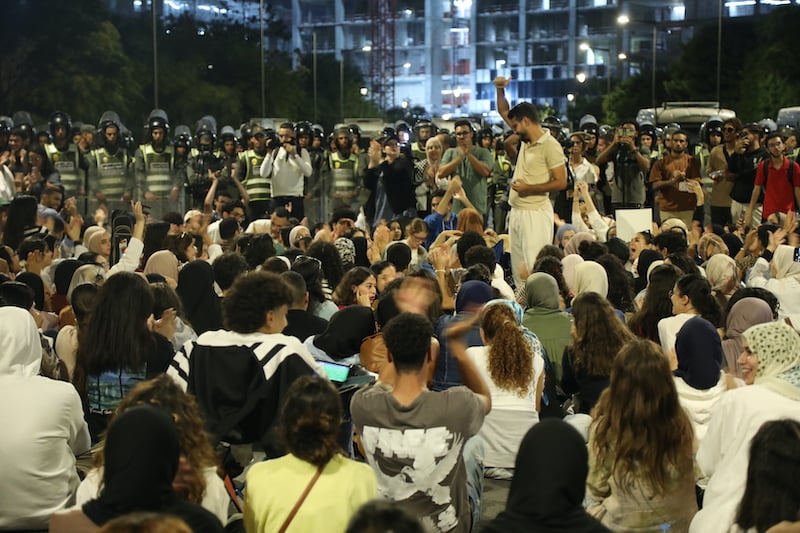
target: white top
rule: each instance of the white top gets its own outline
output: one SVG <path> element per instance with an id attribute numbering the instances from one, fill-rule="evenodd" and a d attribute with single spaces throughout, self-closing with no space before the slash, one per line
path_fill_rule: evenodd
<path id="1" fill-rule="evenodd" d="M 309 151 L 298 147 L 296 155 L 290 156 L 281 145 L 274 159 L 271 151 L 263 160 L 260 171 L 260 176 L 271 176 L 272 197 L 289 196 L 303 196 L 304 177 L 310 177 L 313 170 L 311 165 Z"/>
<path id="2" fill-rule="evenodd" d="M 513 392 L 499 388 L 492 380 L 488 368 L 489 346 L 477 346 L 466 349 L 467 355 L 473 362 L 488 386 L 491 394 L 492 402 L 492 410 L 486 415 L 480 434 L 485 444 L 484 466 L 488 467 L 501 468 L 514 468 L 515 459 L 521 442 L 530 427 L 539 421 L 539 415 L 536 409 L 536 399 L 543 392 L 535 390 L 539 379 L 544 370 L 544 361 L 540 355 L 534 354 L 533 366 L 534 372 L 533 380 L 527 394 L 523 398 Z"/>
<path id="3" fill-rule="evenodd" d="M 0 426 L 4 429 L 0 438 L 0 530 L 26 530 L 47 529 L 50 516 L 70 503 L 79 481 L 75 465 L 75 456 L 86 452 L 90 446 L 90 438 L 79 396 L 72 384 L 39 376 L 42 356 L 41 340 L 32 317 L 26 310 L 13 307 L 1 307 L 0 313 L 0 388 Z"/>
<path id="4" fill-rule="evenodd" d="M 206 232 L 209 238 L 212 243 L 221 243 L 220 231 L 219 228 L 221 219 L 216 221 L 209 224 L 206 229 Z"/>
<path id="5" fill-rule="evenodd" d="M 696 514 L 691 524 L 690 533 L 727 533 L 732 526 L 737 507 L 744 493 L 746 482 L 751 440 L 764 422 L 789 418 L 800 422 L 800 402 L 788 399 L 762 386 L 756 384 L 729 391 L 719 401 L 714 411 L 705 437 L 696 455 L 697 465 L 709 479 L 704 497 L 703 509 Z"/>
<path id="6" fill-rule="evenodd" d="M 686 322 L 698 315 L 686 313 L 681 313 L 671 317 L 667 317 L 660 320 L 657 325 L 661 347 L 665 355 L 669 355 L 670 351 L 674 348 L 677 334 Z"/>
<path id="7" fill-rule="evenodd" d="M 227 491 L 222 480 L 214 467 L 203 468 L 203 473 L 206 483 L 206 489 L 200 505 L 215 515 L 224 525 L 228 519 L 228 509 L 230 501 Z M 102 468 L 95 468 L 90 470 L 76 491 L 75 506 L 81 506 L 89 501 L 98 497 L 100 493 L 100 486 L 102 479 Z"/>
<path id="8" fill-rule="evenodd" d="M 517 181 L 532 185 L 548 183 L 550 179 L 550 171 L 561 166 L 565 166 L 566 159 L 561 146 L 558 142 L 546 129 L 544 134 L 534 143 L 522 142 L 520 148 L 512 182 Z M 509 202 L 512 208 L 532 210 L 544 209 L 550 202 L 549 193 L 544 193 L 522 197 L 509 186 Z"/>
<path id="9" fill-rule="evenodd" d="M 695 389 L 689 385 L 680 377 L 675 377 L 674 379 L 680 403 L 688 415 L 692 423 L 697 443 L 701 443 L 705 435 L 712 416 L 713 409 L 724 393 L 728 391 L 728 386 L 725 372 L 720 370 L 720 377 L 716 385 L 706 390 Z M 743 381 L 735 379 L 736 386 L 743 386 Z"/>
<path id="10" fill-rule="evenodd" d="M 764 258 L 759 258 L 747 274 L 746 283 L 747 287 L 759 287 L 767 289 L 777 296 L 780 304 L 779 313 L 779 318 L 793 317 L 793 325 L 796 317 L 800 312 L 800 282 L 796 279 L 792 277 L 786 277 L 778 279 L 770 277 L 770 267 L 768 262 Z"/>
<path id="11" fill-rule="evenodd" d="M 570 164 L 575 182 L 584 182 L 590 184 L 595 184 L 597 181 L 597 176 L 593 165 L 584 157 L 581 162 L 577 166 Z"/>
<path id="12" fill-rule="evenodd" d="M 609 226 L 596 209 L 588 213 L 587 214 L 591 228 L 585 224 L 579 211 L 572 211 L 572 223 L 576 232 L 589 232 L 593 234 L 599 242 L 603 243 L 607 242 L 608 232 Z"/>

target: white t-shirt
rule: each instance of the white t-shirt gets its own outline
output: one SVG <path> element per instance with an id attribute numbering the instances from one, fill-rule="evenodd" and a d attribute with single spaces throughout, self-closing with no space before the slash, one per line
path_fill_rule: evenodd
<path id="1" fill-rule="evenodd" d="M 539 421 L 539 415 L 536 409 L 536 399 L 543 392 L 535 390 L 537 383 L 544 370 L 544 362 L 541 356 L 534 354 L 533 366 L 534 374 L 532 383 L 527 394 L 523 398 L 511 391 L 500 389 L 493 381 L 489 373 L 488 364 L 489 346 L 475 346 L 467 349 L 466 354 L 473 362 L 490 389 L 492 401 L 492 410 L 486 415 L 480 434 L 485 444 L 484 466 L 494 468 L 513 468 L 519 445 L 530 427 Z"/>
<path id="2" fill-rule="evenodd" d="M 550 135 L 549 131 L 545 130 L 545 134 L 533 143 L 523 142 L 520 147 L 517 163 L 514 171 L 513 180 L 533 185 L 542 184 L 550 182 L 550 171 L 561 166 L 565 166 L 566 160 L 562 147 L 555 138 Z M 510 188 L 509 202 L 512 208 L 532 210 L 540 210 L 550 203 L 549 193 L 544 193 L 522 197 L 515 191 Z"/>

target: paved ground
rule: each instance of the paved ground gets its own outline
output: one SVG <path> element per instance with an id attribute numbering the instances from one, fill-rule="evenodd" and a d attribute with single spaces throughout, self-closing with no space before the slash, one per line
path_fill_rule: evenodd
<path id="1" fill-rule="evenodd" d="M 506 502 L 511 481 L 502 481 L 485 478 L 482 501 L 481 517 L 480 526 L 482 527 L 503 510 L 505 509 Z"/>

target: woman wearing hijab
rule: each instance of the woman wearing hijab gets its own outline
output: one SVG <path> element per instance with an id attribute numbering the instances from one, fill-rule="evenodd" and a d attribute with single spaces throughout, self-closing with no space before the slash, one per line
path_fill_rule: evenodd
<path id="1" fill-rule="evenodd" d="M 101 255 L 104 259 L 108 260 L 111 253 L 111 236 L 106 230 L 93 232 L 91 235 L 85 242 L 87 249 L 94 254 Z"/>
<path id="2" fill-rule="evenodd" d="M 307 338 L 304 343 L 313 357 L 318 360 L 348 364 L 359 364 L 359 354 L 362 341 L 376 332 L 375 319 L 371 308 L 360 305 L 351 305 L 340 310 L 333 314 L 325 330 L 322 334 Z"/>
<path id="3" fill-rule="evenodd" d="M 562 420 L 548 419 L 540 422 L 529 430 L 522 441 L 516 458 L 514 472 L 505 509 L 481 531 L 489 533 L 609 533 L 608 529 L 586 513 L 582 505 L 585 495 L 588 458 L 585 442 L 578 432 Z"/>
<path id="4" fill-rule="evenodd" d="M 744 345 L 739 361 L 747 386 L 728 391 L 718 402 L 706 435 L 697 452 L 696 463 L 709 479 L 704 496 L 703 506 L 692 522 L 691 532 L 714 533 L 727 533 L 734 522 L 736 509 L 744 493 L 748 468 L 750 443 L 761 426 L 768 421 L 786 419 L 800 421 L 800 336 L 783 321 L 754 325 L 743 333 Z"/>
<path id="5" fill-rule="evenodd" d="M 739 270 L 734 259 L 725 254 L 717 253 L 709 258 L 705 265 L 706 276 L 711 287 L 712 293 L 717 300 L 720 308 L 724 310 L 727 306 L 728 300 L 733 293 L 740 288 L 740 275 Z"/>
<path id="6" fill-rule="evenodd" d="M 575 292 L 575 274 L 577 266 L 586 261 L 578 254 L 571 254 L 565 256 L 561 261 L 563 268 L 563 277 L 568 287 L 574 296 Z"/>
<path id="7" fill-rule="evenodd" d="M 592 242 L 596 241 L 596 237 L 592 233 L 586 232 L 578 232 L 573 235 L 564 247 L 564 251 L 565 255 L 579 254 L 580 244 L 584 242 Z"/>
<path id="8" fill-rule="evenodd" d="M 559 303 L 558 285 L 553 277 L 545 273 L 537 272 L 529 276 L 525 284 L 527 305 L 522 321 L 523 325 L 534 333 L 538 337 L 555 372 L 557 380 L 561 381 L 562 371 L 562 357 L 565 349 L 572 341 L 571 332 L 571 319 L 569 314 L 560 310 Z"/>
<path id="9" fill-rule="evenodd" d="M 367 252 L 369 245 L 367 238 L 363 236 L 355 236 L 351 238 L 355 252 L 355 266 L 370 267 L 370 263 L 367 254 Z"/>
<path id="10" fill-rule="evenodd" d="M 685 323 L 676 336 L 675 353 L 677 360 L 677 369 L 673 371 L 676 387 L 681 404 L 691 419 L 697 442 L 701 442 L 705 435 L 714 407 L 724 392 L 737 386 L 733 379 L 727 376 L 722 369 L 723 353 L 720 339 L 713 325 L 701 317 L 694 317 Z"/>
<path id="11" fill-rule="evenodd" d="M 355 265 L 355 249 L 352 241 L 346 237 L 341 237 L 334 240 L 334 245 L 340 258 L 343 269 L 345 273 Z"/>
<path id="12" fill-rule="evenodd" d="M 773 313 L 769 305 L 763 299 L 752 297 L 747 297 L 736 302 L 731 308 L 726 320 L 725 338 L 721 341 L 724 354 L 723 364 L 729 374 L 738 378 L 742 378 L 741 370 L 737 361 L 743 350 L 743 332 L 755 325 L 773 321 Z"/>
<path id="13" fill-rule="evenodd" d="M 207 331 L 214 331 L 222 329 L 222 316 L 220 299 L 214 290 L 214 279 L 212 267 L 206 261 L 196 260 L 185 265 L 178 275 L 176 291 L 183 304 L 183 310 L 188 321 L 192 328 L 198 336 Z"/>
<path id="14" fill-rule="evenodd" d="M 72 496 L 80 481 L 75 466 L 75 457 L 87 451 L 90 446 L 89 432 L 84 419 L 80 398 L 71 384 L 41 376 L 42 346 L 38 330 L 30 313 L 26 310 L 10 306 L 0 307 L 0 391 L 0 421 L 6 429 L 0 439 L 0 530 L 40 530 L 46 528 L 50 515 L 70 504 Z"/>
<path id="15" fill-rule="evenodd" d="M 608 279 L 606 271 L 599 263 L 592 261 L 585 261 L 577 266 L 575 270 L 574 286 L 573 289 L 576 297 L 581 294 L 587 292 L 594 292 L 604 297 L 607 297 L 608 291 Z"/>
<path id="16" fill-rule="evenodd" d="M 572 224 L 565 223 L 559 226 L 555 234 L 554 245 L 563 250 L 566 246 L 571 238 L 575 235 L 577 230 Z"/>
<path id="17" fill-rule="evenodd" d="M 771 242 L 764 253 L 756 262 L 747 275 L 747 287 L 762 287 L 772 292 L 778 297 L 780 304 L 780 318 L 789 318 L 800 323 L 800 262 L 795 261 L 798 249 L 787 245 L 774 246 Z M 774 252 L 771 260 L 768 264 L 764 256 L 774 248 Z"/>
<path id="18" fill-rule="evenodd" d="M 52 311 L 57 314 L 70 303 L 67 297 L 67 294 L 73 274 L 82 266 L 81 262 L 74 259 L 67 259 L 62 261 L 55 267 L 54 274 L 54 279 L 55 291 L 51 298 Z"/>
<path id="19" fill-rule="evenodd" d="M 148 259 L 144 269 L 144 274 L 159 274 L 165 278 L 170 286 L 174 288 L 177 283 L 180 264 L 175 254 L 168 250 L 161 250 L 152 254 Z"/>
<path id="20" fill-rule="evenodd" d="M 95 531 L 114 518 L 137 511 L 161 512 L 174 515 L 184 520 L 195 533 L 206 532 L 223 532 L 222 525 L 214 515 L 200 506 L 178 498 L 174 492 L 172 484 L 178 470 L 180 449 L 179 435 L 171 416 L 159 407 L 143 405 L 129 409 L 118 416 L 110 426 L 105 440 L 104 455 L 103 488 L 99 497 L 86 503 L 79 509 L 57 513 L 51 518 L 50 529 L 52 533 L 77 533 Z"/>

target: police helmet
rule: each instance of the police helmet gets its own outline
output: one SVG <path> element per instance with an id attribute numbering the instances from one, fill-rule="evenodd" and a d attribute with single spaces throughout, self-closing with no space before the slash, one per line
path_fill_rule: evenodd
<path id="1" fill-rule="evenodd" d="M 759 126 L 761 126 L 765 135 L 778 130 L 777 125 L 773 119 L 769 118 L 764 118 L 757 122 Z"/>
<path id="2" fill-rule="evenodd" d="M 348 127 L 349 133 L 350 131 L 351 136 L 359 136 L 359 139 L 362 135 L 362 132 L 360 128 L 357 124 L 350 124 Z"/>
<path id="3" fill-rule="evenodd" d="M 397 132 L 394 127 L 386 125 L 381 131 L 381 137 L 395 137 L 397 136 Z"/>
<path id="4" fill-rule="evenodd" d="M 494 138 L 494 132 L 491 127 L 486 127 L 482 129 L 481 129 L 478 135 L 478 139 L 481 140 L 485 138 Z"/>
<path id="5" fill-rule="evenodd" d="M 169 123 L 167 113 L 160 109 L 153 109 L 149 115 L 146 127 L 147 131 L 151 132 L 159 128 L 164 130 L 167 135 L 169 132 Z"/>
<path id="6" fill-rule="evenodd" d="M 14 123 L 12 118 L 7 116 L 0 116 L 0 135 L 8 135 L 13 127 L 14 127 Z"/>
<path id="7" fill-rule="evenodd" d="M 212 117 L 207 115 L 201 118 L 197 123 L 195 133 L 195 137 L 198 147 L 201 145 L 207 146 L 209 144 L 213 146 L 216 141 L 216 120 Z"/>
<path id="8" fill-rule="evenodd" d="M 325 136 L 325 132 L 323 127 L 321 125 L 317 124 L 313 124 L 311 130 L 312 128 L 312 138 L 317 138 L 321 140 L 324 140 Z"/>
<path id="9" fill-rule="evenodd" d="M 578 129 L 582 131 L 591 133 L 596 134 L 598 133 L 598 124 L 597 120 L 594 116 L 590 114 L 585 114 L 579 121 L 579 125 Z"/>
<path id="10" fill-rule="evenodd" d="M 187 148 L 191 147 L 192 141 L 192 137 L 190 127 L 182 124 L 176 127 L 175 134 L 174 143 L 173 141 L 174 146 L 181 146 Z"/>
<path id="11" fill-rule="evenodd" d="M 72 127 L 72 123 L 71 118 L 67 113 L 60 111 L 56 111 L 52 113 L 49 119 L 49 130 L 52 135 L 55 136 L 55 131 L 56 127 L 61 126 L 65 127 L 69 134 Z"/>
<path id="12" fill-rule="evenodd" d="M 642 121 L 638 126 L 639 137 L 645 136 L 650 136 L 654 141 L 656 137 L 656 129 L 654 124 L 650 121 Z"/>
<path id="13" fill-rule="evenodd" d="M 98 131 L 102 134 L 106 128 L 111 126 L 115 127 L 119 131 L 121 131 L 121 121 L 118 114 L 113 111 L 107 111 L 102 114 L 100 119 L 98 123 Z"/>
<path id="14" fill-rule="evenodd" d="M 26 138 L 31 138 L 35 132 L 32 117 L 27 111 L 18 111 L 13 114 L 13 121 L 14 127 L 19 128 Z"/>
<path id="15" fill-rule="evenodd" d="M 295 124 L 294 132 L 297 138 L 304 136 L 308 136 L 310 139 L 312 132 L 312 125 L 307 121 L 300 121 Z"/>
<path id="16" fill-rule="evenodd" d="M 436 135 L 436 128 L 430 120 L 426 119 L 420 119 L 415 122 L 414 128 L 414 134 L 418 139 L 420 129 L 429 128 L 431 132 L 431 136 Z"/>
<path id="17" fill-rule="evenodd" d="M 603 124 L 598 127 L 596 131 L 596 135 L 603 138 L 607 142 L 612 142 L 614 138 L 615 130 L 613 126 L 607 124 Z M 581 131 L 587 131 L 586 129 Z"/>
<path id="18" fill-rule="evenodd" d="M 229 125 L 222 126 L 220 133 L 220 142 L 223 143 L 228 141 L 232 141 L 236 142 L 237 138 L 233 127 Z"/>

